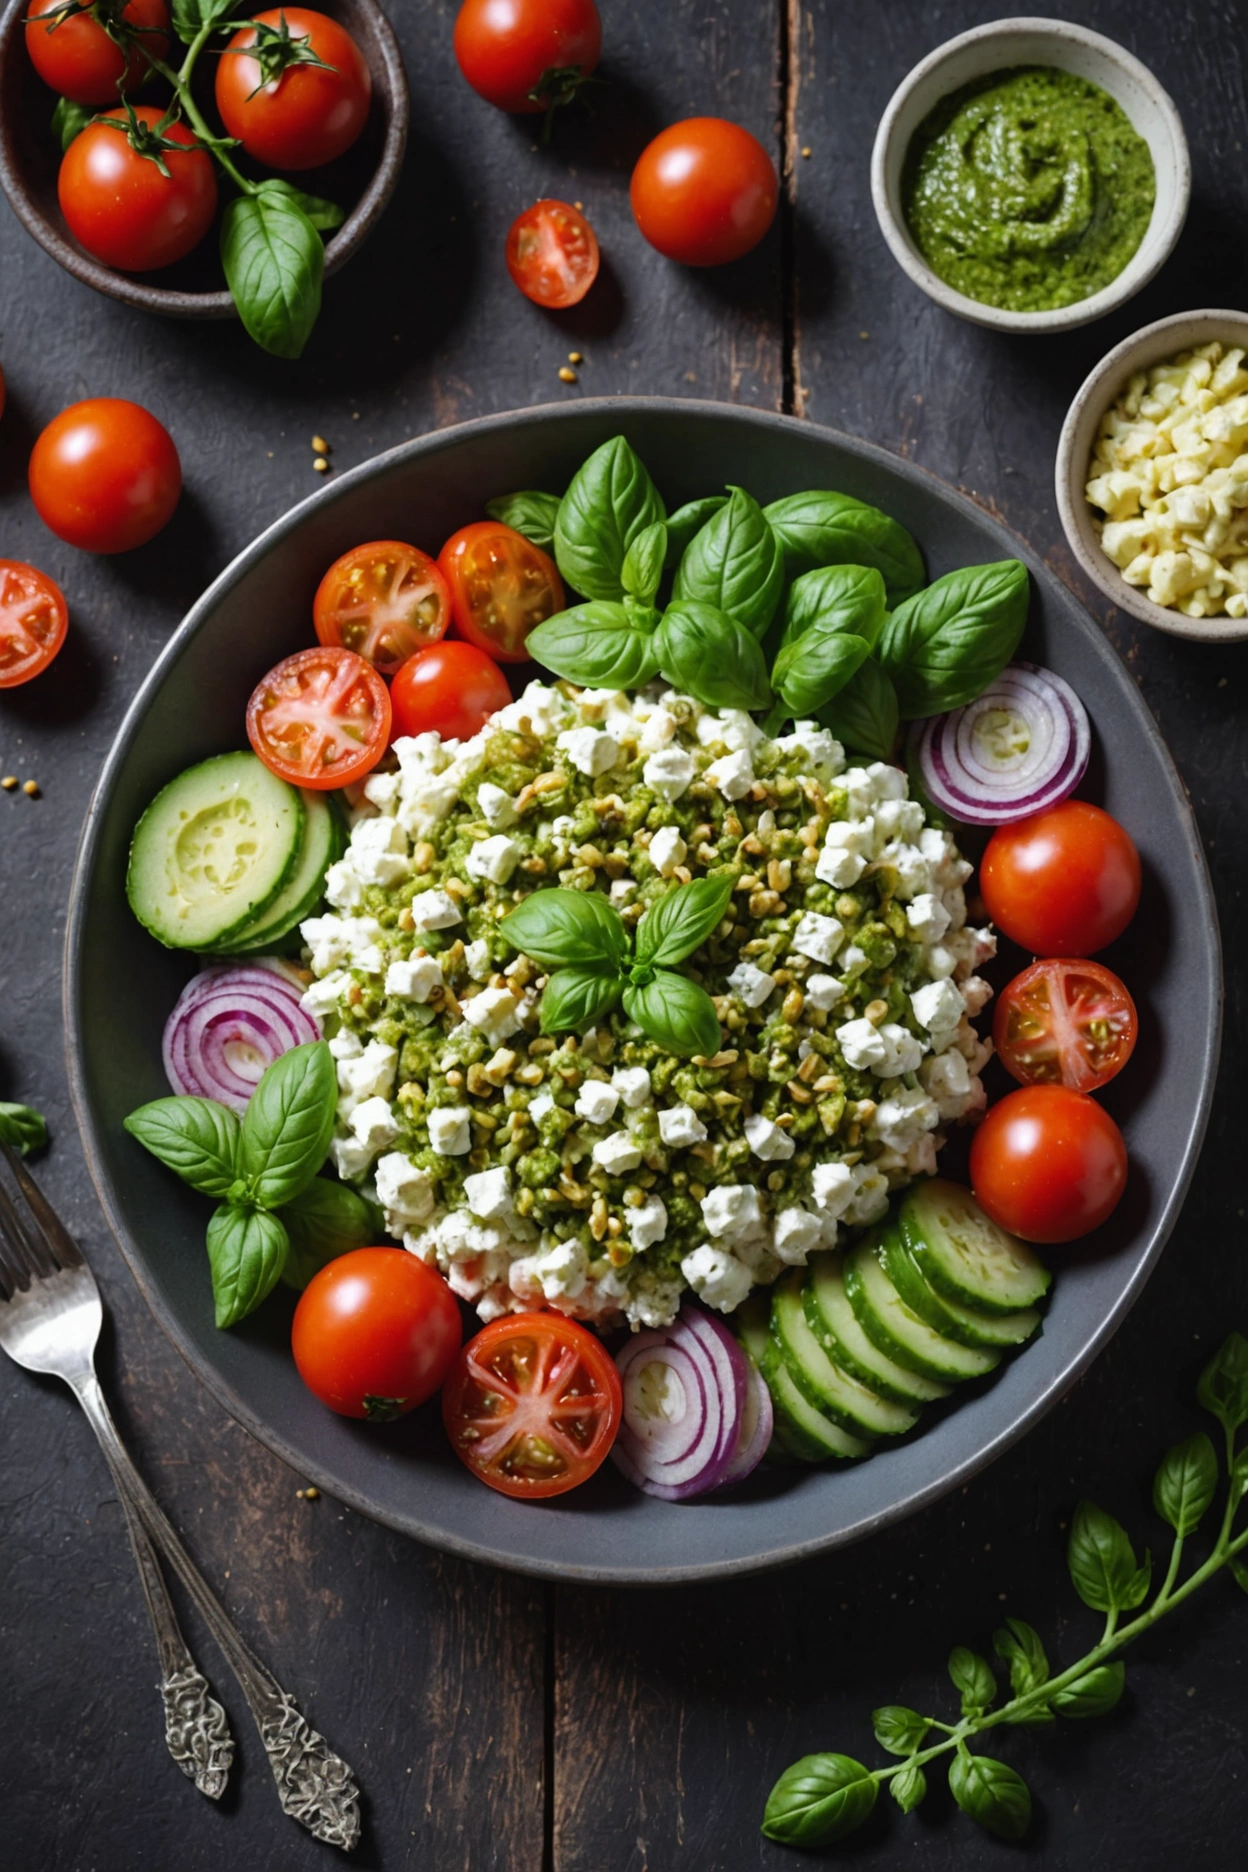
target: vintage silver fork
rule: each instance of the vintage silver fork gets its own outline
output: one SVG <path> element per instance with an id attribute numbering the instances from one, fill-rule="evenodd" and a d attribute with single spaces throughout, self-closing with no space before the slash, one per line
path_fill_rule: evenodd
<path id="1" fill-rule="evenodd" d="M 174 1760 L 203 1792 L 217 1798 L 225 1785 L 234 1747 L 223 1712 L 196 1666 L 178 1626 L 154 1549 L 158 1549 L 178 1574 L 239 1683 L 260 1734 L 284 1810 L 320 1840 L 350 1851 L 360 1837 L 358 1793 L 351 1770 L 328 1746 L 241 1637 L 194 1564 L 122 1444 L 94 1370 L 94 1352 L 102 1322 L 102 1302 L 93 1274 L 34 1180 L 13 1151 L 0 1140 L 0 1345 L 19 1366 L 64 1379 L 78 1399 L 98 1437 L 121 1500 L 160 1654 L 167 1741 Z"/>

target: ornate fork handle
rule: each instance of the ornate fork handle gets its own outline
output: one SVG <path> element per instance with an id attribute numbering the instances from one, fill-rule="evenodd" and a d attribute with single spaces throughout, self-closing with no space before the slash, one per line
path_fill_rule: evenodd
<path id="1" fill-rule="evenodd" d="M 73 1387 L 105 1451 L 128 1515 L 134 1513 L 181 1578 L 240 1684 L 265 1748 L 283 1809 L 321 1841 L 350 1851 L 361 1836 L 358 1791 L 350 1768 L 306 1721 L 286 1691 L 248 1647 L 198 1570 L 125 1449 L 93 1372 Z M 193 1699 L 192 1688 L 187 1685 L 188 1710 Z"/>

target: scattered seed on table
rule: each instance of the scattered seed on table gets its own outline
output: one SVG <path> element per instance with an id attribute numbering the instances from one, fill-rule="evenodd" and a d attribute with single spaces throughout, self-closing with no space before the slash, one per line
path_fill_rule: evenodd
<path id="1" fill-rule="evenodd" d="M 328 472 L 329 466 L 328 460 L 321 454 L 314 458 L 313 464 L 314 470 L 319 473 L 324 473 Z"/>
<path id="2" fill-rule="evenodd" d="M 310 1486 L 304 1490 L 304 1500 L 313 1501 L 320 1499 L 320 1490 L 314 1486 Z"/>
<path id="3" fill-rule="evenodd" d="M 812 155 L 812 148 L 809 146 L 803 146 L 801 149 L 801 156 L 805 159 L 809 159 Z"/>
<path id="4" fill-rule="evenodd" d="M 565 365 L 559 369 L 558 376 L 561 381 L 568 384 L 576 383 L 578 380 L 576 371 Z"/>
<path id="5" fill-rule="evenodd" d="M 568 361 L 571 365 L 578 366 L 584 362 L 583 354 L 575 350 L 568 353 Z"/>
<path id="6" fill-rule="evenodd" d="M 0 787 L 7 791 L 12 791 L 18 788 L 19 782 L 16 776 L 9 775 L 0 780 Z"/>
<path id="7" fill-rule="evenodd" d="M 357 412 L 352 412 L 352 420 L 356 421 L 360 420 L 360 412 L 356 411 Z"/>
<path id="8" fill-rule="evenodd" d="M 328 455 L 331 451 L 331 445 L 321 435 L 314 435 L 311 440 L 311 447 L 314 453 L 321 456 Z"/>
<path id="9" fill-rule="evenodd" d="M 26 781 L 22 787 L 23 793 L 29 797 L 34 798 L 38 797 L 40 793 L 40 789 L 38 783 L 32 779 Z"/>

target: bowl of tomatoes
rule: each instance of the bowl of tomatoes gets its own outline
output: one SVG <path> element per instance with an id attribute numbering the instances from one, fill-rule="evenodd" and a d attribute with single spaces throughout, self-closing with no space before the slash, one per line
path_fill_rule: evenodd
<path id="1" fill-rule="evenodd" d="M 77 9 L 61 0 L 10 0 L 0 21 L 0 183 L 17 217 L 36 241 L 74 277 L 117 300 L 166 316 L 214 320 L 239 315 L 258 342 L 280 355 L 298 355 L 319 307 L 320 279 L 344 266 L 374 227 L 396 187 L 406 142 L 409 106 L 405 73 L 394 32 L 376 0 L 324 0 L 324 8 L 277 8 L 209 29 L 214 9 L 198 0 L 172 18 L 168 0 L 127 0 L 106 31 L 94 9 Z M 295 258 L 276 288 L 291 309 L 283 322 L 266 326 L 259 299 L 276 284 L 257 273 L 257 249 L 282 245 Z M 198 11 L 206 22 L 201 42 L 187 24 Z"/>

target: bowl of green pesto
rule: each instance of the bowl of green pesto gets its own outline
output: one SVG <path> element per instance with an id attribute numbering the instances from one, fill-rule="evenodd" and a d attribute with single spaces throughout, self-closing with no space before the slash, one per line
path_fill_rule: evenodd
<path id="1" fill-rule="evenodd" d="M 1069 22 L 1015 18 L 976 28 L 935 49 L 902 82 L 882 117 L 873 154 L 872 185 L 877 217 L 894 256 L 913 281 L 942 307 L 981 324 L 1021 332 L 1059 331 L 1100 318 L 1139 291 L 1167 259 L 1182 229 L 1190 194 L 1190 165 L 1182 123 L 1171 99 L 1144 65 L 1110 39 Z"/>

